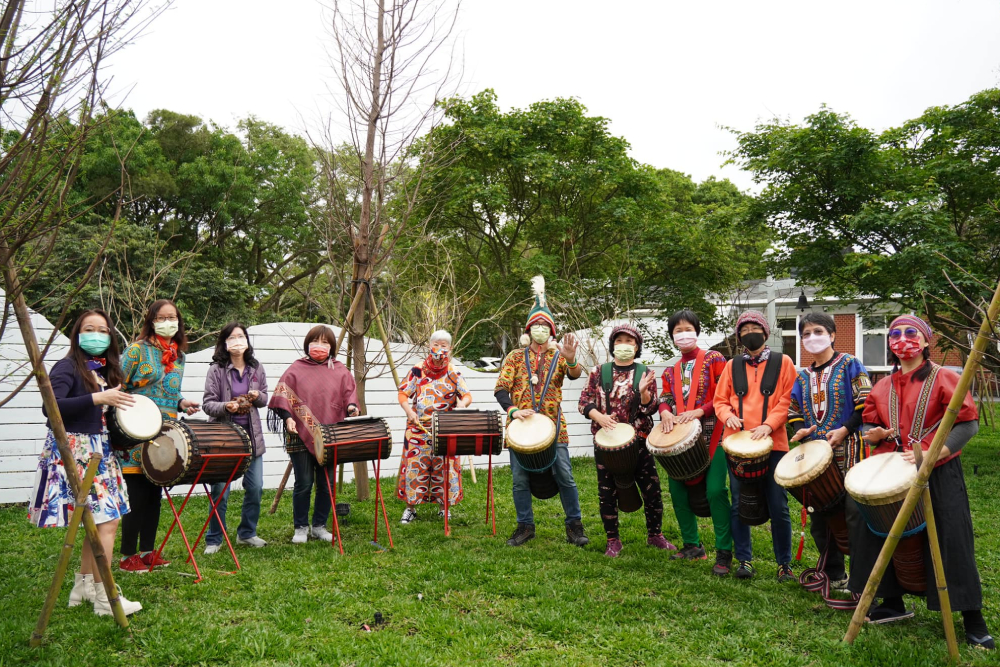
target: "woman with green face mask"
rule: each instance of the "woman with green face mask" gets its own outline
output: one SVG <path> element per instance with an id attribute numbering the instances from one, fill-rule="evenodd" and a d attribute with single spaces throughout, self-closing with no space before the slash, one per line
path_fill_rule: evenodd
<path id="1" fill-rule="evenodd" d="M 154 302 L 147 311 L 138 340 L 129 346 L 122 358 L 123 385 L 125 392 L 144 395 L 155 402 L 164 418 L 176 419 L 180 411 L 189 415 L 199 411 L 200 403 L 182 398 L 180 389 L 184 370 L 187 341 L 183 318 L 173 301 L 162 299 Z M 159 523 L 162 489 L 148 480 L 142 472 L 139 445 L 126 452 L 117 452 L 128 489 L 132 512 L 124 519 L 121 544 L 122 557 L 119 564 L 121 570 L 131 572 L 146 572 L 150 566 L 165 567 L 170 563 L 154 553 L 157 527 Z"/>
<path id="2" fill-rule="evenodd" d="M 120 467 L 112 452 L 103 413 L 109 405 L 125 411 L 135 402 L 132 397 L 121 391 L 122 376 L 119 366 L 119 352 L 114 327 L 103 310 L 87 310 L 78 318 L 72 329 L 68 355 L 53 366 L 49 376 L 76 465 L 77 476 L 83 480 L 91 453 L 103 455 L 87 499 L 106 557 L 112 553 L 119 520 L 129 512 L 129 501 Z M 41 455 L 29 507 L 30 520 L 39 527 L 65 527 L 75 503 L 53 432 L 50 427 Z M 110 615 L 112 611 L 96 565 L 89 541 L 84 541 L 80 572 L 76 574 L 68 606 L 91 602 L 97 615 Z M 140 610 L 142 605 L 119 596 L 126 614 Z"/>

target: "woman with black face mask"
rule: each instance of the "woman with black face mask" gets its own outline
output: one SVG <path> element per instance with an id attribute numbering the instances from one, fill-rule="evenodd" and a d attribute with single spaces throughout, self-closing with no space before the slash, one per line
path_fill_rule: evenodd
<path id="1" fill-rule="evenodd" d="M 736 340 L 746 351 L 729 361 L 719 380 L 714 399 L 715 415 L 725 426 L 723 440 L 740 431 L 748 431 L 752 440 L 772 438 L 772 448 L 767 470 L 762 477 L 763 494 L 770 517 L 773 547 L 778 566 L 778 582 L 793 581 L 795 577 L 790 566 L 791 556 L 791 523 L 785 490 L 774 482 L 774 468 L 788 450 L 788 437 L 785 429 L 792 391 L 797 375 L 793 361 L 785 355 L 773 352 L 765 345 L 771 329 L 763 313 L 750 310 L 741 314 L 736 323 Z M 730 470 L 733 503 L 732 528 L 739 567 L 735 573 L 736 578 L 750 579 L 754 574 L 749 526 L 738 518 L 741 483 Z M 769 364 L 778 362 L 781 358 L 775 385 L 769 397 L 762 393 L 762 384 Z M 746 374 L 747 392 L 743 397 L 738 396 L 734 386 L 733 368 L 738 359 Z"/>

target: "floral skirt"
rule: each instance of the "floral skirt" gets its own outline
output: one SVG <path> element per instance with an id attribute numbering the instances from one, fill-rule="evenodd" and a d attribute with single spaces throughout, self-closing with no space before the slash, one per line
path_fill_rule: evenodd
<path id="1" fill-rule="evenodd" d="M 95 523 L 100 524 L 119 519 L 129 511 L 128 495 L 118 462 L 111 449 L 107 434 L 84 434 L 68 433 L 69 446 L 74 455 L 79 479 L 83 481 L 91 452 L 103 454 L 89 496 L 89 504 Z M 29 505 L 29 520 L 38 527 L 66 527 L 76 503 L 51 429 L 42 450 Z"/>
<path id="2" fill-rule="evenodd" d="M 398 499 L 404 501 L 409 505 L 431 503 L 444 504 L 444 480 L 445 458 L 433 456 L 433 448 L 427 435 L 407 428 L 405 435 L 405 446 L 401 461 L 396 491 Z M 449 492 L 448 501 L 449 506 L 459 503 L 463 498 L 460 457 L 448 457 Z"/>

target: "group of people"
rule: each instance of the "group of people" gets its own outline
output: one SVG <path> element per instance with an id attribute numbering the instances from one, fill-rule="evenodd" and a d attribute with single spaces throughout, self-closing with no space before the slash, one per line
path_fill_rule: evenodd
<path id="1" fill-rule="evenodd" d="M 786 491 L 774 481 L 774 470 L 791 446 L 810 439 L 826 439 L 843 474 L 867 457 L 898 450 L 911 462 L 915 445 L 928 449 L 959 378 L 930 360 L 931 327 L 913 314 L 896 318 L 889 327 L 887 346 L 896 370 L 873 387 L 859 359 L 835 349 L 836 323 L 826 313 L 808 313 L 799 319 L 799 334 L 814 362 L 797 372 L 792 359 L 767 347 L 770 326 L 763 314 L 750 310 L 739 315 L 734 332 L 740 355 L 727 361 L 720 352 L 699 348 L 700 321 L 694 311 L 681 310 L 668 319 L 669 335 L 682 357 L 663 372 L 659 392 L 655 374 L 640 363 L 644 336 L 630 323 L 614 327 L 607 343 L 613 361 L 592 369 L 578 404 L 594 434 L 622 423 L 632 425 L 640 445 L 633 472 L 643 502 L 648 546 L 673 552 L 671 559 L 708 559 L 686 483 L 669 478 L 668 486 L 683 545 L 678 550 L 662 533 L 663 498 L 655 462 L 644 443 L 655 428 L 665 433 L 698 419 L 710 463 L 705 472 L 705 491 L 715 537 L 714 575 L 751 579 L 755 576 L 750 528 L 738 517 L 741 483 L 729 467 L 721 442 L 744 430 L 752 440 L 771 438 L 770 464 L 762 482 L 779 582 L 792 581 L 792 527 Z M 219 333 L 201 404 L 180 394 L 187 344 L 183 316 L 169 299 L 150 305 L 137 340 L 120 354 L 116 327 L 104 310 L 86 310 L 73 325 L 68 354 L 49 373 L 81 481 L 91 452 L 103 455 L 88 500 L 106 554 L 112 552 L 118 525 L 122 523 L 120 570 L 139 573 L 170 564 L 155 552 L 162 489 L 141 474 L 140 447 L 112 453 L 103 411 L 110 407 L 127 410 L 138 394 L 152 399 L 166 419 L 204 410 L 210 420 L 237 423 L 247 434 L 254 452 L 243 478 L 244 499 L 236 543 L 256 548 L 267 544 L 257 533 L 262 487 L 263 430 L 257 410 L 240 411 L 234 397 L 247 396 L 255 408 L 269 407 L 269 427 L 302 446 L 288 449 L 294 472 L 292 543 L 334 539 L 328 528 L 332 466 L 320 465 L 314 453 L 323 443 L 322 427 L 360 414 L 353 374 L 335 358 L 336 336 L 325 324 L 310 329 L 303 342 L 303 356 L 292 363 L 270 394 L 263 366 L 255 359 L 246 328 L 233 321 Z M 567 542 L 588 545 L 568 450 L 569 437 L 561 400 L 564 381 L 581 378 L 577 339 L 570 333 L 557 342 L 556 325 L 541 288 L 528 315 L 520 348 L 506 355 L 493 392 L 509 423 L 543 413 L 556 424 L 555 459 L 550 471 L 563 507 Z M 399 387 L 398 400 L 408 420 L 395 495 L 405 504 L 400 523 L 414 522 L 420 504 L 436 504 L 443 517 L 447 487 L 449 507 L 463 500 L 459 457 L 435 457 L 428 427 L 434 413 L 468 406 L 472 399 L 464 379 L 451 360 L 451 335 L 439 330 L 430 336 L 428 356 L 412 367 Z M 953 610 L 962 612 L 968 643 L 995 648 L 982 614 L 982 591 L 975 558 L 973 528 L 959 454 L 978 429 L 978 413 L 969 394 L 929 482 Z M 850 574 L 821 514 L 813 514 L 811 530 L 832 587 L 862 594 L 884 540 L 869 529 L 849 495 L 843 504 L 849 531 Z M 28 515 L 40 527 L 66 526 L 73 508 L 72 494 L 51 427 L 41 457 Z M 600 452 L 595 457 L 600 515 L 607 538 L 605 556 L 617 557 L 623 548 L 619 530 L 619 490 Z M 912 617 L 903 595 L 925 593 L 930 610 L 940 609 L 936 588 L 913 592 L 900 586 L 890 565 L 878 591 L 881 601 L 869 611 L 868 621 L 880 624 Z M 516 526 L 507 544 L 517 548 L 535 537 L 531 472 L 511 456 Z M 69 599 L 70 607 L 90 601 L 99 616 L 112 613 L 88 542 Z M 213 514 L 205 553 L 220 550 L 222 526 Z M 223 524 L 227 505 L 222 483 L 212 488 Z M 120 597 L 127 614 L 140 610 L 142 604 Z M 934 582 L 929 554 L 924 554 L 929 580 Z"/>

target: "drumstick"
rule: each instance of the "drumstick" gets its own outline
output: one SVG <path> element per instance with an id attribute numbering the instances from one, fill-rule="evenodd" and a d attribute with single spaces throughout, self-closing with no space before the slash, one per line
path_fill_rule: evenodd
<path id="1" fill-rule="evenodd" d="M 269 510 L 269 514 L 273 515 L 277 509 L 284 489 L 286 485 L 293 467 L 291 461 L 289 461 L 281 481 L 277 490 L 275 498 Z"/>

